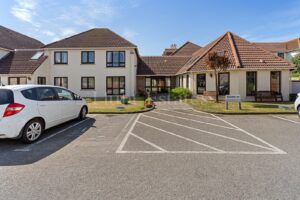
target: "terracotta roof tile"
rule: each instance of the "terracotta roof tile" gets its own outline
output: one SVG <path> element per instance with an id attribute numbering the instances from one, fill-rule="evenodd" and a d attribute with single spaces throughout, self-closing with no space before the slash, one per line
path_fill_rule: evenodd
<path id="1" fill-rule="evenodd" d="M 268 51 L 273 52 L 287 52 L 292 51 L 296 49 L 300 49 L 300 38 L 298 38 L 285 42 L 259 42 L 253 43 L 260 47 Z"/>
<path id="2" fill-rule="evenodd" d="M 13 50 L 16 49 L 34 49 L 42 47 L 44 44 L 37 40 L 7 28 L 0 25 L 0 47 L 7 49 Z"/>
<path id="3" fill-rule="evenodd" d="M 45 61 L 47 57 L 46 56 L 42 56 L 37 60 L 31 60 L 31 57 L 38 51 L 32 51 L 18 50 L 20 51 L 15 51 L 11 52 L 6 56 L 0 60 L 0 74 L 31 74 Z"/>
<path id="4" fill-rule="evenodd" d="M 179 56 L 144 56 L 139 59 L 138 63 L 138 67 L 137 74 L 140 75 L 175 75 L 178 70 L 191 58 L 182 56 L 178 57 Z"/>
<path id="5" fill-rule="evenodd" d="M 206 64 L 206 60 L 208 56 L 209 52 L 225 52 L 231 63 L 229 69 L 247 68 L 251 69 L 264 68 L 262 69 L 268 68 L 272 69 L 281 68 L 285 68 L 289 69 L 292 68 L 291 64 L 283 59 L 261 48 L 254 44 L 249 42 L 242 38 L 232 33 L 228 32 L 217 39 L 201 49 L 194 53 L 192 58 L 186 63 L 184 67 L 180 69 L 177 73 L 178 74 L 184 73 L 188 71 L 198 71 L 209 70 Z"/>
<path id="6" fill-rule="evenodd" d="M 133 44 L 127 40 L 110 30 L 105 28 L 95 28 L 72 36 L 58 41 L 44 46 L 46 48 L 87 48 L 108 47 L 132 47 L 136 48 L 136 45 Z"/>
<path id="7" fill-rule="evenodd" d="M 199 45 L 193 43 L 188 41 L 175 51 L 172 54 L 172 56 L 190 56 L 201 48 Z"/>

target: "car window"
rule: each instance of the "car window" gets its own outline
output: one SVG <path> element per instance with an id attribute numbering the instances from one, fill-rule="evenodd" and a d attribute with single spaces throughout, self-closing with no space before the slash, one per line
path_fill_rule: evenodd
<path id="1" fill-rule="evenodd" d="M 33 100 L 37 100 L 37 96 L 36 89 L 34 88 L 30 89 L 29 89 L 21 91 L 22 95 L 27 99 Z"/>
<path id="2" fill-rule="evenodd" d="M 9 104 L 14 102 L 14 96 L 12 91 L 10 90 L 4 89 L 0 89 L 0 105 L 2 105 Z"/>
<path id="3" fill-rule="evenodd" d="M 74 100 L 73 94 L 69 91 L 64 89 L 59 88 L 55 88 L 55 90 L 58 96 L 59 100 Z"/>
<path id="4" fill-rule="evenodd" d="M 37 88 L 37 99 L 41 101 L 49 101 L 58 100 L 56 94 L 52 88 Z"/>
<path id="5" fill-rule="evenodd" d="M 74 100 L 82 100 L 82 97 L 76 94 L 72 94 L 74 95 Z"/>

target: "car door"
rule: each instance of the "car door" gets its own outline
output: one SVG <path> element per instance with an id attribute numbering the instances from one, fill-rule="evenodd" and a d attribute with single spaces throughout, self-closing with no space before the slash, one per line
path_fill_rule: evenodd
<path id="1" fill-rule="evenodd" d="M 62 117 L 66 120 L 74 119 L 78 114 L 79 113 L 75 113 L 76 109 L 76 102 L 75 104 L 73 93 L 65 89 L 61 88 L 54 88 L 58 96 L 60 103 L 62 107 L 61 111 Z M 76 114 L 76 116 L 74 115 Z"/>
<path id="2" fill-rule="evenodd" d="M 62 106 L 58 98 L 56 93 L 53 88 L 49 87 L 39 87 L 37 89 L 38 109 L 40 114 L 45 120 L 46 124 L 46 128 L 48 128 L 59 124 L 64 122 L 61 113 Z"/>

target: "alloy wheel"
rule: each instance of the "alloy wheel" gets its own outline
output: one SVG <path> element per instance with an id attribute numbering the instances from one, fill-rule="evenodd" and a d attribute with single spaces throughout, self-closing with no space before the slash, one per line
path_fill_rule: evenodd
<path id="1" fill-rule="evenodd" d="M 35 122 L 31 124 L 27 129 L 26 135 L 29 141 L 34 141 L 41 135 L 42 131 L 42 127 L 40 123 L 36 122 Z"/>

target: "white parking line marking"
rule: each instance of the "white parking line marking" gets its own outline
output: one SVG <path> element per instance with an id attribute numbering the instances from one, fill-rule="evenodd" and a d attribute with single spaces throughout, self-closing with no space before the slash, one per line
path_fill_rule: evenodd
<path id="1" fill-rule="evenodd" d="M 300 124 L 300 122 L 295 121 L 281 117 L 274 115 L 272 115 L 272 117 L 286 121 L 296 124 Z"/>
<path id="2" fill-rule="evenodd" d="M 279 154 L 280 155 L 285 154 L 287 153 L 279 152 L 274 152 L 270 151 L 264 152 L 246 151 L 227 151 L 223 152 L 211 151 L 165 151 L 167 152 L 159 151 L 121 151 L 117 153 L 121 153 L 126 154 L 126 153 L 135 154 L 220 154 L 245 155 L 275 155 Z"/>
<path id="3" fill-rule="evenodd" d="M 176 116 L 163 113 L 155 111 L 151 111 L 154 113 L 160 114 L 176 118 L 185 120 L 190 121 L 191 121 L 195 122 L 209 125 L 218 127 L 230 129 L 234 130 L 238 130 L 235 128 L 229 127 L 215 124 L 201 121 L 197 120 L 195 120 L 187 118 Z"/>
<path id="4" fill-rule="evenodd" d="M 68 127 L 53 134 L 38 141 L 25 147 L 21 149 L 17 149 L 13 151 L 17 151 L 16 150 L 20 151 L 29 149 L 30 152 L 31 149 L 30 148 L 34 146 L 42 143 L 61 133 L 65 132 L 65 131 L 74 127 L 86 121 L 91 119 L 92 118 L 88 118 L 84 120 L 76 123 L 70 126 L 68 126 Z"/>
<path id="5" fill-rule="evenodd" d="M 176 134 L 165 130 L 159 128 L 148 124 L 142 122 L 138 122 L 138 123 L 151 128 L 155 129 L 160 131 L 174 136 L 185 140 L 191 142 L 192 142 L 205 147 L 211 149 L 212 149 L 218 152 L 226 152 L 222 150 L 199 142 L 183 136 L 179 135 Z"/>
<path id="6" fill-rule="evenodd" d="M 136 135 L 135 134 L 131 132 L 130 135 L 131 135 L 137 138 L 146 143 L 159 150 L 162 152 L 166 152 L 168 151 L 164 149 L 149 141 L 148 141 L 141 137 Z"/>
<path id="7" fill-rule="evenodd" d="M 191 116 L 195 116 L 200 118 L 204 118 L 216 120 L 220 120 L 218 118 L 205 116 L 198 115 L 194 114 L 188 113 L 177 111 L 165 109 L 160 109 L 163 110 L 173 112 L 180 114 L 190 115 Z"/>
<path id="8" fill-rule="evenodd" d="M 158 118 L 152 117 L 145 115 L 142 116 L 150 118 L 157 120 L 172 124 L 183 127 L 194 130 L 204 133 L 205 133 L 216 136 L 231 140 L 242 143 L 258 147 L 272 151 L 274 151 L 274 149 L 272 148 L 267 147 L 252 143 L 241 140 L 234 138 L 230 137 L 215 133 L 207 131 L 204 130 L 191 127 L 176 123 L 167 121 L 168 120 L 163 120 Z"/>
<path id="9" fill-rule="evenodd" d="M 271 145 L 271 144 L 256 136 L 241 128 L 240 128 L 237 126 L 217 116 L 212 114 L 214 116 L 218 118 L 228 124 L 236 128 L 242 132 L 250 136 L 263 143 L 267 145 L 273 149 L 274 151 L 278 151 L 279 152 L 287 154 L 286 153 L 286 152 L 278 148 L 273 145 Z"/>
<path id="10" fill-rule="evenodd" d="M 131 127 L 128 132 L 127 132 L 120 145 L 116 151 L 116 153 L 120 152 L 120 150 L 121 152 L 126 143 L 130 134 L 134 128 L 137 122 L 141 116 L 141 114 L 138 114 L 138 115 L 134 121 Z"/>
<path id="11" fill-rule="evenodd" d="M 126 124 L 124 128 L 123 127 L 124 130 L 128 128 L 129 125 L 133 119 L 135 115 L 134 114 Z"/>

